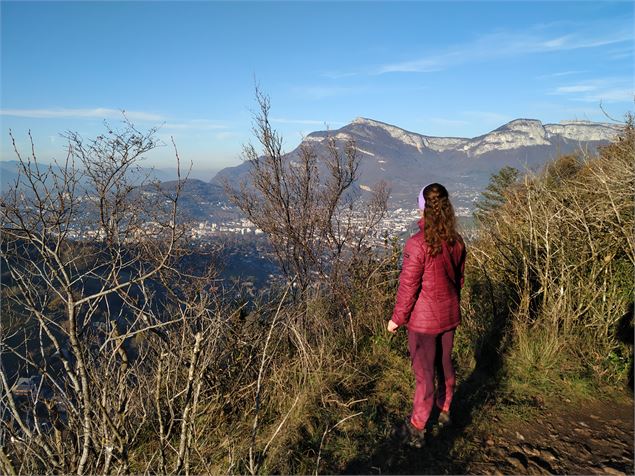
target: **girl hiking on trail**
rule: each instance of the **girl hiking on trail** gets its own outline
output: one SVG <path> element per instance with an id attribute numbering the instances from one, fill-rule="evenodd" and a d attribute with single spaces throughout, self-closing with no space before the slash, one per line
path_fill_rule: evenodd
<path id="1" fill-rule="evenodd" d="M 394 310 L 388 325 L 388 332 L 396 333 L 398 328 L 403 326 L 407 328 L 409 352 L 416 383 L 413 401 L 413 410 L 408 422 L 404 426 L 402 436 L 408 436 L 413 447 L 422 447 L 425 428 L 435 403 L 434 381 L 436 368 L 437 385 L 436 404 L 440 412 L 438 422 L 441 427 L 450 423 L 449 413 L 455 385 L 455 373 L 451 358 L 455 328 L 460 324 L 460 291 L 462 286 L 466 253 L 464 241 L 457 231 L 455 214 L 446 187 L 433 182 L 422 189 L 418 201 L 422 216 L 418 223 L 421 230 L 407 240 L 403 253 L 403 262 Z"/>

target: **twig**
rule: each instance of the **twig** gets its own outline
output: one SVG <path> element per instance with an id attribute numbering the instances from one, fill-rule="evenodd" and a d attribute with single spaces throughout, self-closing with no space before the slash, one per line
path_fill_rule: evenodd
<path id="1" fill-rule="evenodd" d="M 321 439 L 317 458 L 316 463 L 315 475 L 318 476 L 319 467 L 321 456 L 321 451 L 326 437 L 328 433 L 349 419 L 359 415 L 363 413 L 361 411 L 357 413 L 346 417 L 337 422 L 333 427 L 329 428 L 328 425 Z"/>

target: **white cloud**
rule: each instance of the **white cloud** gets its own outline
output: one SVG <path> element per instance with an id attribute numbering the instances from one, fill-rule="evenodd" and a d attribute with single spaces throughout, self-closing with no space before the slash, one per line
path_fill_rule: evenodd
<path id="1" fill-rule="evenodd" d="M 447 59 L 451 56 L 449 53 L 448 57 L 437 57 L 425 58 L 380 66 L 374 74 L 381 74 L 393 72 L 434 72 L 446 69 L 447 65 Z"/>
<path id="2" fill-rule="evenodd" d="M 633 101 L 635 93 L 631 79 L 617 77 L 615 78 L 601 78 L 585 81 L 574 85 L 560 86 L 548 94 L 555 95 L 568 95 L 569 98 L 576 101 L 591 102 L 605 102 L 609 103 L 628 102 Z"/>
<path id="3" fill-rule="evenodd" d="M 40 109 L 0 109 L 0 116 L 5 116 L 42 119 L 57 119 L 64 118 L 87 119 L 116 119 L 121 120 L 125 117 L 131 121 L 136 122 L 148 122 L 159 123 L 161 129 L 166 130 L 183 131 L 195 130 L 205 131 L 224 130 L 229 127 L 221 121 L 213 121 L 205 119 L 170 119 L 163 115 L 140 111 L 129 111 L 110 108 L 44 108 Z"/>
<path id="4" fill-rule="evenodd" d="M 533 104 L 534 110 L 539 111 L 538 117 L 547 117 L 554 121 L 567 120 L 583 120 L 602 121 L 606 119 L 603 110 L 599 107 L 599 103 L 586 105 L 579 102 L 575 103 L 571 102 L 553 101 L 541 101 Z"/>
<path id="5" fill-rule="evenodd" d="M 52 108 L 50 109 L 0 109 L 0 115 L 5 116 L 32 118 L 84 118 L 107 119 L 122 119 L 124 114 L 129 119 L 133 121 L 159 121 L 164 120 L 164 117 L 158 114 L 139 111 L 125 111 L 117 109 L 107 108 L 78 109 L 58 108 Z"/>
<path id="6" fill-rule="evenodd" d="M 546 48 L 559 48 L 564 47 L 567 43 L 567 42 L 571 40 L 571 35 L 566 35 L 561 37 L 548 40 L 542 43 L 542 45 Z"/>
<path id="7" fill-rule="evenodd" d="M 628 29 L 614 29 L 604 35 L 599 36 L 592 30 L 561 35 L 557 36 L 544 34 L 545 32 L 534 27 L 525 32 L 499 32 L 487 34 L 467 43 L 456 45 L 452 48 L 409 60 L 384 64 L 370 71 L 369 74 L 383 74 L 393 72 L 409 73 L 414 72 L 430 72 L 444 70 L 451 67 L 467 63 L 480 62 L 503 58 L 529 54 L 545 53 L 580 49 L 593 48 L 633 41 L 633 33 Z"/>
<path id="8" fill-rule="evenodd" d="M 573 70 L 571 71 L 566 71 L 547 74 L 538 76 L 537 79 L 541 79 L 554 78 L 567 76 L 586 73 L 588 72 L 585 70 Z"/>
<path id="9" fill-rule="evenodd" d="M 271 121 L 275 123 L 286 124 L 311 125 L 320 126 L 325 127 L 331 125 L 344 125 L 345 123 L 338 121 L 317 120 L 311 119 L 304 119 L 282 118 L 271 118 Z"/>
<path id="10" fill-rule="evenodd" d="M 598 88 L 592 85 L 586 85 L 582 84 L 578 85 L 558 87 L 555 91 L 555 93 L 560 94 L 575 93 L 592 91 Z"/>
<path id="11" fill-rule="evenodd" d="M 239 134 L 229 131 L 222 131 L 224 132 L 219 132 L 215 134 L 214 133 L 214 138 L 222 141 L 232 139 L 240 136 L 239 135 Z"/>
<path id="12" fill-rule="evenodd" d="M 325 121 L 305 119 L 299 119 L 279 118 L 271 118 L 271 121 L 275 123 L 288 124 L 292 124 L 313 125 L 324 125 Z"/>
<path id="13" fill-rule="evenodd" d="M 172 122 L 168 119 L 161 127 L 165 129 L 182 130 L 220 130 L 228 128 L 225 124 L 215 122 L 211 121 L 201 120 L 196 120 L 177 122 Z"/>
<path id="14" fill-rule="evenodd" d="M 605 102 L 609 103 L 620 102 L 631 102 L 635 100 L 635 92 L 632 88 L 630 89 L 613 88 L 600 91 L 577 98 L 577 100 L 588 102 Z"/>

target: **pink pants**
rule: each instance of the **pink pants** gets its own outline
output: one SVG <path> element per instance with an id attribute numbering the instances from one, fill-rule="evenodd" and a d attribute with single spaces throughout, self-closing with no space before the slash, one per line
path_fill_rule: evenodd
<path id="1" fill-rule="evenodd" d="M 416 428 L 423 429 L 427 422 L 434 404 L 434 392 L 435 368 L 436 366 L 437 388 L 436 404 L 441 411 L 449 411 L 455 384 L 455 373 L 451 358 L 454 334 L 454 329 L 440 334 L 432 335 L 408 331 L 408 345 L 416 384 L 413 401 L 413 409 L 411 421 Z"/>

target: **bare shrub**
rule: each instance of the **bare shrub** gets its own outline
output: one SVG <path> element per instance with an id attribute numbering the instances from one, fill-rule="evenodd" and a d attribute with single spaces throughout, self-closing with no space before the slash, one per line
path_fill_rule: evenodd
<path id="1" fill-rule="evenodd" d="M 354 142 L 350 140 L 342 142 L 331 136 L 325 139 L 325 156 L 318 156 L 315 148 L 308 142 L 303 142 L 297 156 L 291 157 L 283 152 L 282 138 L 273 128 L 269 120 L 270 100 L 256 88 L 258 110 L 255 115 L 253 132 L 262 149 L 262 154 L 252 145 L 245 146 L 244 157 L 250 164 L 250 182 L 242 184 L 238 190 L 227 184 L 226 188 L 234 204 L 240 208 L 252 222 L 267 234 L 284 273 L 304 291 L 313 282 L 330 283 L 334 291 L 347 276 L 349 264 L 356 254 L 365 249 L 369 237 L 385 214 L 388 192 L 384 184 L 377 184 L 370 200 L 362 201 L 359 193 L 353 188 L 358 177 L 359 160 Z"/>
<path id="2" fill-rule="evenodd" d="M 212 358 L 219 331 L 217 315 L 206 290 L 208 275 L 186 276 L 179 271 L 179 260 L 186 252 L 182 229 L 177 222 L 178 203 L 184 180 L 179 177 L 174 190 L 166 192 L 143 178 L 135 180 L 135 167 L 145 153 L 157 146 L 153 130 L 143 134 L 126 121 L 122 130 L 108 127 L 107 133 L 89 141 L 69 132 L 66 162 L 45 167 L 38 162 L 34 146 L 27 158 L 15 147 L 19 165 L 19 178 L 0 203 L 2 214 L 2 258 L 9 275 L 2 283 L 3 305 L 15 315 L 2 334 L 2 364 L 0 368 L 3 447 L 0 462 L 3 473 L 128 473 L 141 468 L 133 466 L 134 449 L 145 439 L 150 426 L 158 437 L 157 458 L 147 464 L 164 472 L 187 472 L 193 437 L 193 418 L 197 414 L 204 371 Z M 21 342 L 10 326 L 30 329 Z M 18 387 L 16 379 L 25 374 L 35 376 Z"/>
<path id="3" fill-rule="evenodd" d="M 553 350 L 552 355 L 566 368 L 568 358 L 573 370 L 589 369 L 597 376 L 614 380 L 619 377 L 610 372 L 609 356 L 620 348 L 615 335 L 617 324 L 632 301 L 634 252 L 633 241 L 633 192 L 635 188 L 633 124 L 630 118 L 623 132 L 611 145 L 600 148 L 597 157 L 564 156 L 547 165 L 541 174 L 527 175 L 519 182 L 510 181 L 501 190 L 496 206 L 487 208 L 485 217 L 481 211 L 480 238 L 473 248 L 473 255 L 484 287 L 490 289 L 493 313 L 512 314 L 515 337 L 514 351 L 522 354 L 515 362 L 533 362 L 531 339 L 541 341 L 540 345 Z M 494 289 L 498 287 L 509 290 L 503 295 Z"/>
<path id="4" fill-rule="evenodd" d="M 3 317 L 1 382 L 0 469 L 7 474 L 60 473 L 159 473 L 164 474 L 215 473 L 310 472 L 331 466 L 325 459 L 335 433 L 360 418 L 361 398 L 340 395 L 356 394 L 356 381 L 368 381 L 346 335 L 333 322 L 333 298 L 317 286 L 295 301 L 287 299 L 292 287 L 271 291 L 240 307 L 214 289 L 214 269 L 192 272 L 183 265 L 190 250 L 179 221 L 178 206 L 183 180 L 171 191 L 131 177 L 140 157 L 156 145 L 151 131 L 146 135 L 127 125 L 90 141 L 69 133 L 69 153 L 65 163 L 44 168 L 33 153 L 24 158 L 16 148 L 21 168 L 19 182 L 2 200 Z M 352 295 L 350 313 L 363 312 L 363 320 L 350 319 L 352 333 L 365 337 L 382 316 L 382 308 L 363 307 L 356 290 L 378 292 L 391 283 L 394 260 L 379 260 L 364 251 L 363 239 L 353 261 L 357 274 L 351 272 L 350 286 L 341 292 Z M 320 435 L 315 442 L 303 440 L 307 433 Z M 25 384 L 18 378 L 36 375 Z"/>

